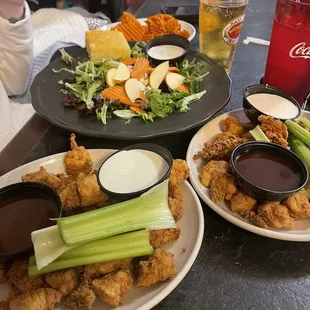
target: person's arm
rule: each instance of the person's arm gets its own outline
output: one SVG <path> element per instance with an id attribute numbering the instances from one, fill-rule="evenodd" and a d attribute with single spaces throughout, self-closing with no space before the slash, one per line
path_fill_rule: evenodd
<path id="1" fill-rule="evenodd" d="M 30 10 L 25 0 L 1 0 L 0 11 L 0 78 L 9 96 L 10 95 L 16 95 L 24 93 L 26 89 L 32 64 L 33 51 L 32 46 L 32 28 L 30 14 Z"/>

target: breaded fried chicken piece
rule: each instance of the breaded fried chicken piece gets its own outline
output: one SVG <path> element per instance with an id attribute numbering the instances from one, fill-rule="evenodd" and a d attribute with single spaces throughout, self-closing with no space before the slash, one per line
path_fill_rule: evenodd
<path id="1" fill-rule="evenodd" d="M 194 159 L 198 159 L 200 158 L 208 160 L 223 160 L 228 159 L 234 148 L 238 146 L 240 144 L 244 142 L 244 140 L 234 135 L 228 134 L 221 134 L 216 137 L 214 142 L 209 144 L 210 143 L 205 143 L 204 146 L 203 150 L 194 155 Z"/>
<path id="2" fill-rule="evenodd" d="M 106 202 L 108 199 L 108 195 L 102 191 L 101 190 L 98 184 L 97 177 L 95 174 L 87 175 L 87 176 L 81 172 L 78 176 L 77 181 L 77 187 L 78 191 L 81 201 L 81 207 L 85 207 L 93 205 L 95 205 L 100 202 Z"/>
<path id="3" fill-rule="evenodd" d="M 181 182 L 186 180 L 189 176 L 189 169 L 185 160 L 177 159 L 173 161 L 173 163 L 170 174 L 170 178 L 169 180 L 171 185 L 179 185 Z"/>
<path id="4" fill-rule="evenodd" d="M 91 173 L 93 169 L 93 162 L 88 151 L 82 146 L 78 146 L 75 140 L 76 136 L 72 133 L 70 138 L 71 146 L 71 151 L 67 152 L 67 153 L 64 160 L 67 174 L 70 175 L 76 176 L 81 172 L 87 175 Z"/>
<path id="5" fill-rule="evenodd" d="M 281 203 L 287 207 L 290 215 L 292 217 L 295 219 L 310 219 L 310 204 L 306 196 L 300 193 L 295 193 L 295 194 L 289 197 Z"/>
<path id="6" fill-rule="evenodd" d="M 60 302 L 62 296 L 61 293 L 51 288 L 39 288 L 39 289 L 28 292 L 18 296 L 12 300 L 9 304 L 11 310 L 45 310 L 54 309 L 55 304 Z"/>
<path id="7" fill-rule="evenodd" d="M 246 217 L 249 213 L 255 209 L 257 203 L 255 199 L 242 192 L 238 192 L 237 194 L 233 195 L 233 197 L 231 199 L 231 208 L 232 212 L 238 213 L 240 215 L 244 217 Z"/>
<path id="8" fill-rule="evenodd" d="M 80 207 L 81 205 L 81 200 L 78 191 L 77 183 L 78 182 L 74 181 L 70 183 L 60 192 L 60 197 L 64 208 L 73 208 Z"/>
<path id="9" fill-rule="evenodd" d="M 178 239 L 180 235 L 181 231 L 179 228 L 171 229 L 152 230 L 150 232 L 150 241 L 151 245 L 155 248 L 157 248 L 166 244 L 172 241 L 174 241 Z"/>
<path id="10" fill-rule="evenodd" d="M 88 280 L 92 280 L 105 274 L 121 269 L 127 269 L 132 270 L 133 268 L 132 262 L 132 258 L 127 258 L 129 259 L 123 259 L 97 263 L 85 266 L 84 273 L 84 278 Z"/>
<path id="11" fill-rule="evenodd" d="M 258 212 L 257 214 L 266 225 L 272 228 L 281 229 L 286 229 L 293 228 L 294 226 L 294 221 L 292 217 L 290 215 L 287 207 L 283 205 L 282 205 L 278 202 L 268 202 L 263 204 L 258 207 Z M 257 217 L 256 220 L 258 220 Z"/>
<path id="12" fill-rule="evenodd" d="M 159 248 L 154 250 L 154 254 L 146 260 L 140 260 L 138 267 L 138 275 L 136 283 L 136 287 L 148 287 L 160 282 L 170 279 L 174 277 L 176 273 L 176 267 L 174 259 L 174 255 L 169 252 Z"/>
<path id="13" fill-rule="evenodd" d="M 15 285 L 11 284 L 11 290 L 8 296 L 6 301 L 9 303 L 12 300 L 16 297 L 22 294 L 21 293 L 20 291 Z"/>
<path id="14" fill-rule="evenodd" d="M 29 265 L 27 260 L 16 260 L 12 265 L 8 273 L 8 282 L 16 286 L 18 290 L 22 293 L 24 293 L 43 287 L 44 283 L 43 277 L 39 277 L 33 278 L 28 277 L 28 267 Z"/>
<path id="15" fill-rule="evenodd" d="M 184 213 L 184 209 L 182 203 L 183 202 L 177 199 L 168 197 L 168 205 L 171 213 L 176 223 L 177 222 L 183 217 Z"/>
<path id="16" fill-rule="evenodd" d="M 168 194 L 170 198 L 173 198 L 178 200 L 182 202 L 183 200 L 183 194 L 181 188 L 177 185 L 172 185 L 170 182 L 169 185 L 169 194 Z"/>
<path id="17" fill-rule="evenodd" d="M 207 187 L 210 187 L 211 183 L 212 180 L 216 177 L 229 172 L 230 167 L 228 162 L 222 160 L 218 161 L 212 160 L 202 168 L 200 172 L 200 180 L 203 185 Z"/>
<path id="18" fill-rule="evenodd" d="M 234 135 L 239 136 L 243 135 L 246 132 L 243 127 L 237 119 L 238 118 L 232 117 L 227 117 L 226 119 L 222 121 L 222 125 L 223 129 L 224 132 L 228 132 Z"/>
<path id="19" fill-rule="evenodd" d="M 65 176 L 62 174 L 57 175 L 47 172 L 45 168 L 40 166 L 40 170 L 36 172 L 25 174 L 27 175 L 22 176 L 22 181 L 25 182 L 36 182 L 45 184 L 51 187 L 55 190 L 57 191 L 61 188 L 62 184 L 62 181 Z"/>
<path id="20" fill-rule="evenodd" d="M 6 282 L 7 280 L 7 273 L 9 269 L 6 263 L 4 262 L 6 261 L 0 261 L 0 283 L 2 282 Z"/>
<path id="21" fill-rule="evenodd" d="M 0 300 L 0 310 L 10 310 L 9 305 L 10 304 L 6 301 L 2 300 L 1 302 Z"/>
<path id="22" fill-rule="evenodd" d="M 79 285 L 80 272 L 77 269 L 73 268 L 69 268 L 71 269 L 67 269 L 50 273 L 46 274 L 45 276 L 45 280 L 48 285 L 53 288 L 61 292 L 64 297 L 76 289 Z"/>
<path id="23" fill-rule="evenodd" d="M 86 307 L 89 309 L 91 309 L 96 297 L 93 291 L 87 285 L 83 284 L 82 284 L 74 291 L 64 298 L 64 304 L 69 307 L 73 309 L 81 308 Z"/>
<path id="24" fill-rule="evenodd" d="M 234 182 L 234 180 L 232 176 L 228 174 L 222 174 L 212 180 L 210 188 L 210 193 L 211 199 L 212 201 L 217 202 L 225 200 L 230 200 L 235 193 L 237 192 L 237 188 Z"/>
<path id="25" fill-rule="evenodd" d="M 288 140 L 288 132 L 287 128 L 283 122 L 279 120 L 275 119 L 271 116 L 268 116 L 262 115 L 258 117 L 258 119 L 261 123 L 261 128 L 271 142 L 278 144 L 284 147 L 288 146 L 287 138 Z"/>
<path id="26" fill-rule="evenodd" d="M 92 288 L 99 298 L 102 301 L 112 306 L 112 307 L 116 307 L 123 304 L 122 297 L 123 294 L 132 287 L 133 283 L 133 278 L 125 271 L 121 270 L 115 273 L 109 274 L 99 279 L 95 279 L 92 283 Z"/>

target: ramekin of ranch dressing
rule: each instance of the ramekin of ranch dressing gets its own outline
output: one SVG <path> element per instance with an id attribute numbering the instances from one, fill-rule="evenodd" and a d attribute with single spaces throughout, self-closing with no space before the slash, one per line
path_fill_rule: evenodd
<path id="1" fill-rule="evenodd" d="M 98 181 L 102 188 L 107 191 L 114 194 L 126 195 L 136 193 L 140 193 L 149 189 L 160 182 L 165 180 L 169 175 L 173 160 L 171 153 L 166 149 L 156 144 L 137 144 L 136 148 L 122 150 L 112 155 L 106 160 L 102 164 L 98 172 Z M 144 147 L 139 148 L 139 145 Z"/>
<path id="2" fill-rule="evenodd" d="M 299 114 L 299 110 L 297 106 L 292 102 L 286 98 L 275 94 L 265 93 L 258 93 L 250 95 L 246 98 L 251 105 L 264 114 L 269 115 L 275 118 L 280 119 L 291 119 L 295 117 Z"/>
<path id="3" fill-rule="evenodd" d="M 158 46 L 151 47 L 148 51 L 148 55 L 152 57 L 153 58 L 160 60 L 168 60 L 173 59 L 179 57 L 185 53 L 186 51 L 185 49 L 179 46 L 173 45 L 156 45 Z"/>

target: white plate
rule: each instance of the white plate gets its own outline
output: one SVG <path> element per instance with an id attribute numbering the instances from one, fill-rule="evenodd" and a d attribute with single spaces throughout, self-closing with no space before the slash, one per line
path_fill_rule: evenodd
<path id="1" fill-rule="evenodd" d="M 204 230 L 204 221 L 203 214 L 200 202 L 195 192 L 188 182 L 184 182 L 181 186 L 184 198 L 184 217 L 177 223 L 181 230 L 181 235 L 178 240 L 164 247 L 175 255 L 175 259 L 177 270 L 177 274 L 171 281 L 167 281 L 149 288 L 133 288 L 124 294 L 124 305 L 116 308 L 120 310 L 147 310 L 153 307 L 168 295 L 181 281 L 190 269 L 193 264 L 200 249 Z M 27 173 L 37 171 L 42 165 L 50 172 L 55 174 L 64 172 L 64 166 L 63 161 L 65 152 L 40 159 L 20 167 L 6 174 L 0 178 L 0 188 L 7 185 L 21 181 L 21 176 Z M 104 160 L 116 150 L 89 150 L 91 156 L 96 170 Z M 6 299 L 10 288 L 5 284 L 0 284 L 0 300 Z M 97 299 L 92 309 L 95 310 L 107 310 L 112 308 Z M 69 309 L 61 304 L 54 308 L 57 310 Z"/>
<path id="2" fill-rule="evenodd" d="M 189 32 L 190 36 L 187 40 L 192 41 L 194 38 L 196 34 L 196 30 L 194 26 L 191 24 L 187 22 L 180 20 L 178 20 L 181 26 L 181 30 L 186 30 Z M 103 26 L 101 29 L 105 30 L 109 30 L 114 27 L 118 25 L 121 22 L 116 22 L 111 24 Z M 146 22 L 147 18 L 139 18 L 138 20 L 142 26 L 146 25 Z"/>
<path id="3" fill-rule="evenodd" d="M 232 212 L 227 204 L 223 202 L 219 203 L 214 203 L 210 198 L 209 191 L 206 187 L 202 185 L 199 179 L 199 173 L 204 163 L 202 159 L 197 160 L 193 160 L 193 156 L 202 149 L 205 142 L 209 142 L 213 139 L 215 135 L 221 133 L 220 122 L 229 116 L 235 117 L 242 122 L 249 122 L 244 113 L 242 108 L 220 115 L 201 128 L 192 139 L 187 150 L 187 160 L 190 170 L 190 180 L 192 185 L 198 194 L 205 203 L 221 216 L 232 223 L 246 230 L 263 236 L 281 240 L 296 241 L 310 241 L 310 221 L 306 220 L 301 220 L 295 221 L 295 225 L 294 229 L 288 230 L 264 229 L 256 226 L 246 221 L 240 216 L 237 214 Z M 303 116 L 310 119 L 310 112 L 303 111 L 301 116 Z"/>

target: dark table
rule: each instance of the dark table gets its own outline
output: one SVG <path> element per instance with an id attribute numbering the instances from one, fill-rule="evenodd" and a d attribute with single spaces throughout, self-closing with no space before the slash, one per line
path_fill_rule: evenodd
<path id="1" fill-rule="evenodd" d="M 204 309 L 215 310 L 226 309 L 237 310 L 310 309 L 310 266 L 309 262 L 310 248 L 309 243 L 296 243 L 280 241 L 265 238 L 240 229 L 223 219 L 203 204 L 205 219 L 205 232 L 202 247 L 195 263 L 189 273 L 176 289 L 155 308 L 159 310 L 170 309 L 187 310 Z M 245 86 L 252 83 L 257 83 L 263 75 L 265 65 L 267 50 L 265 46 L 251 45 L 245 46 L 242 42 L 247 35 L 269 40 L 275 4 L 276 0 L 250 0 L 246 17 L 230 76 L 233 82 L 233 91 L 231 102 L 222 112 L 241 107 L 242 93 Z M 69 133 L 57 128 L 41 118 L 36 116 L 32 121 L 0 155 L 0 175 L 9 170 L 23 163 L 56 153 L 67 151 L 69 147 Z M 182 134 L 150 140 L 163 145 L 171 150 L 175 158 L 185 158 L 187 146 L 197 129 Z M 160 12 L 160 6 L 168 6 L 192 4 L 196 1 L 184 0 L 148 0 L 137 12 L 137 17 L 145 17 Z M 107 139 L 100 139 L 78 136 L 78 142 L 88 148 L 119 148 L 138 141 L 115 141 Z M 198 49 L 198 39 L 196 38 L 191 47 Z"/>

